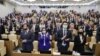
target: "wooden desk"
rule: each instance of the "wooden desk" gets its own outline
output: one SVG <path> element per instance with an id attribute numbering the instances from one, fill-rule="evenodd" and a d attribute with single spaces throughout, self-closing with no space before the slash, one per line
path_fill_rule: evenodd
<path id="1" fill-rule="evenodd" d="M 20 53 L 14 52 L 13 51 L 12 56 L 32 56 L 32 54 L 30 53 Z"/>
<path id="2" fill-rule="evenodd" d="M 100 44 L 96 44 L 95 52 L 95 56 L 100 56 Z"/>
<path id="3" fill-rule="evenodd" d="M 38 54 L 26 53 L 17 53 L 15 52 L 11 55 L 14 56 L 73 56 L 71 55 L 57 55 L 45 54 Z"/>
<path id="4" fill-rule="evenodd" d="M 12 52 L 14 48 L 14 43 L 12 41 L 6 40 L 5 40 L 6 52 L 7 50 L 6 54 L 7 52 L 7 56 L 11 56 Z"/>
<path id="5" fill-rule="evenodd" d="M 58 55 L 46 54 L 39 54 L 27 53 L 20 53 L 14 52 L 13 51 L 12 56 L 74 56 L 72 55 L 65 55 L 61 54 L 63 55 Z M 92 56 L 90 55 L 80 55 L 83 56 Z"/>
<path id="6" fill-rule="evenodd" d="M 26 53 L 20 53 L 14 52 L 13 51 L 12 56 L 53 56 L 50 54 L 38 54 Z"/>
<path id="7" fill-rule="evenodd" d="M 71 55 L 58 55 L 46 54 L 40 54 L 28 53 L 22 53 L 14 52 L 13 51 L 12 56 L 73 56 Z"/>

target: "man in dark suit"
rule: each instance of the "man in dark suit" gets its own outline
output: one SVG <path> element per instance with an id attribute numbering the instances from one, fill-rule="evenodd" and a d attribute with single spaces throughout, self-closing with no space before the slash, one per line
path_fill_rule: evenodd
<path id="1" fill-rule="evenodd" d="M 90 37 L 94 34 L 91 33 L 93 33 L 93 29 L 92 29 L 91 25 L 85 25 L 85 28 L 86 36 Z"/>
<path id="2" fill-rule="evenodd" d="M 62 28 L 60 29 L 56 32 L 57 45 L 58 47 L 58 52 L 64 53 L 68 53 L 67 52 L 69 45 L 70 37 L 71 33 L 67 28 L 65 29 Z M 63 25 L 66 24 L 65 22 Z"/>
<path id="3" fill-rule="evenodd" d="M 52 25 L 52 21 L 50 20 L 48 20 L 46 24 L 46 29 L 49 34 L 52 35 L 53 26 Z"/>
<path id="4" fill-rule="evenodd" d="M 5 33 L 5 29 L 3 23 L 0 23 L 0 39 L 2 39 L 1 34 Z"/>
<path id="5" fill-rule="evenodd" d="M 96 41 L 97 43 L 100 42 L 100 24 L 97 29 L 96 37 Z"/>
<path id="6" fill-rule="evenodd" d="M 30 53 L 33 49 L 33 43 L 34 37 L 34 33 L 30 31 L 27 25 L 25 25 L 27 24 L 23 25 L 23 28 L 20 35 L 21 35 L 22 43 L 22 48 L 23 50 L 21 51 L 25 52 L 29 52 Z"/>
<path id="7" fill-rule="evenodd" d="M 35 26 L 35 40 L 38 40 L 38 33 L 40 32 L 40 28 L 38 22 Z"/>

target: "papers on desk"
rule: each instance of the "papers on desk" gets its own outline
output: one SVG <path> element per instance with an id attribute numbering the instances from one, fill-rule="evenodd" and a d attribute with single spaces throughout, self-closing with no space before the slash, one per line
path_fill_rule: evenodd
<path id="1" fill-rule="evenodd" d="M 21 51 L 19 50 L 16 51 L 19 53 L 21 53 Z"/>
<path id="2" fill-rule="evenodd" d="M 61 53 L 57 52 L 53 52 L 53 55 L 61 55 Z"/>
<path id="3" fill-rule="evenodd" d="M 77 56 L 81 56 L 80 53 L 73 51 L 72 55 Z"/>
<path id="4" fill-rule="evenodd" d="M 100 44 L 100 42 L 97 43 Z"/>

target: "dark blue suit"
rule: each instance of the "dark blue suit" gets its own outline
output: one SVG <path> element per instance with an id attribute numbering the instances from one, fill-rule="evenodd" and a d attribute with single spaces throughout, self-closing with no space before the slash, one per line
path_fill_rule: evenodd
<path id="1" fill-rule="evenodd" d="M 21 33 L 21 39 L 24 40 L 26 39 L 27 41 L 22 43 L 23 52 L 24 51 L 29 51 L 29 52 L 33 50 L 33 43 L 34 37 L 34 33 L 33 33 L 30 31 L 27 32 L 27 34 L 25 30 L 22 30 Z"/>
<path id="2" fill-rule="evenodd" d="M 48 34 L 42 34 L 44 33 L 40 34 L 38 40 L 39 42 L 38 49 L 39 47 L 39 51 L 49 51 L 50 47 L 51 47 L 50 42 L 50 35 Z M 44 35 L 45 35 L 45 36 L 44 37 Z"/>

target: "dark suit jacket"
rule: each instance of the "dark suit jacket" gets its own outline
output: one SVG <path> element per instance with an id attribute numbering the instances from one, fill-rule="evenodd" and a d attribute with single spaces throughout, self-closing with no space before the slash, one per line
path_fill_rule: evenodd
<path id="1" fill-rule="evenodd" d="M 40 29 L 39 24 L 36 24 L 35 28 L 35 32 L 40 32 Z"/>
<path id="2" fill-rule="evenodd" d="M 76 37 L 75 35 L 74 42 L 74 51 L 76 51 L 80 53 L 83 53 L 84 51 L 84 46 L 86 42 L 86 37 L 83 35 L 82 34 L 83 39 L 82 37 L 83 41 L 82 44 L 80 38 L 79 33 Z"/>
<path id="3" fill-rule="evenodd" d="M 49 29 L 48 27 L 49 27 L 46 23 L 46 29 L 49 34 L 52 35 L 53 27 L 51 24 Z"/>
<path id="4" fill-rule="evenodd" d="M 63 41 L 61 39 L 63 36 L 63 30 L 61 29 L 57 31 L 56 32 L 56 38 L 58 42 L 59 42 Z M 65 39 L 70 39 L 69 42 L 71 40 L 72 36 L 71 31 L 69 30 L 67 30 L 67 34 L 65 35 L 67 35 Z"/>
<path id="5" fill-rule="evenodd" d="M 40 32 L 40 29 L 39 24 L 36 24 L 35 29 L 35 40 L 38 40 L 38 32 Z"/>
<path id="6" fill-rule="evenodd" d="M 87 35 L 91 37 L 93 34 L 93 30 L 89 28 L 91 27 L 88 25 L 86 25 L 85 29 L 86 35 L 87 37 Z"/>
<path id="7" fill-rule="evenodd" d="M 100 25 L 97 29 L 96 38 L 96 42 L 99 42 L 100 40 Z"/>
<path id="8" fill-rule="evenodd" d="M 0 28 L 0 34 L 1 34 L 5 33 L 5 29 L 3 25 L 1 25 Z"/>
<path id="9" fill-rule="evenodd" d="M 21 39 L 24 40 L 26 39 L 27 40 L 24 44 L 23 42 L 22 45 L 23 51 L 32 51 L 33 49 L 33 43 L 34 37 L 34 33 L 33 33 L 30 31 L 29 30 L 26 34 L 25 32 L 27 31 L 23 30 L 22 29 L 20 36 L 21 34 Z"/>
<path id="10" fill-rule="evenodd" d="M 62 44 L 63 40 L 60 39 L 63 37 L 63 30 L 61 29 L 56 32 L 56 37 L 58 49 L 59 52 L 63 53 L 67 52 L 68 46 L 69 48 L 69 43 L 70 39 L 71 39 L 70 36 L 71 38 L 71 34 L 69 30 L 67 30 L 67 35 L 65 39 L 69 39 L 68 41 L 65 41 L 64 39 L 64 41 L 66 45 L 64 47 Z"/>
<path id="11" fill-rule="evenodd" d="M 3 25 L 1 25 L 0 28 L 0 39 L 2 39 L 1 34 L 5 33 L 5 29 Z"/>
<path id="12" fill-rule="evenodd" d="M 39 51 L 49 51 L 50 48 L 52 46 L 50 45 L 50 34 L 48 34 L 46 33 L 46 34 L 44 34 L 43 33 L 39 35 L 38 41 L 40 42 L 38 44 Z M 45 43 L 45 46 L 44 46 L 44 43 Z M 43 35 L 45 35 L 45 37 Z M 44 39 L 45 38 L 45 39 Z M 45 41 L 45 42 L 44 41 Z"/>

